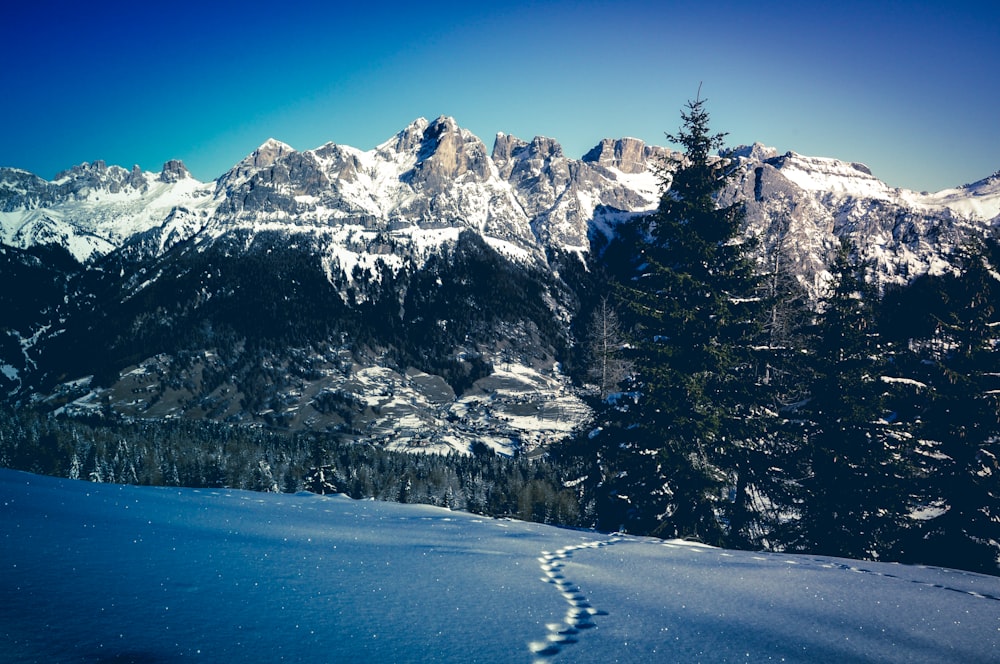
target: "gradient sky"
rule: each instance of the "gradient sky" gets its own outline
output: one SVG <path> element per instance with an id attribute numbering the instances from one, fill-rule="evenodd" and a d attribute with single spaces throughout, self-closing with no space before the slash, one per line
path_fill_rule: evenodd
<path id="1" fill-rule="evenodd" d="M 759 141 L 781 150 L 862 162 L 889 185 L 921 190 L 938 190 L 984 178 L 1000 168 L 1000 2 L 935 1 L 703 2 L 467 2 L 402 3 L 355 0 L 351 3 L 135 1 L 95 2 L 18 1 L 5 7 L 0 26 L 0 165 L 24 168 L 48 179 L 71 165 L 94 160 L 158 171 L 164 161 L 179 157 L 201 181 L 216 178 L 270 136 L 303 151 L 331 141 L 370 150 L 419 117 L 451 116 L 491 146 L 498 130 L 527 139 L 539 134 L 557 139 L 569 157 L 579 157 L 605 137 L 633 136 L 661 146 L 678 126 L 680 108 L 702 88 L 715 131 L 727 131 L 729 146 Z"/>

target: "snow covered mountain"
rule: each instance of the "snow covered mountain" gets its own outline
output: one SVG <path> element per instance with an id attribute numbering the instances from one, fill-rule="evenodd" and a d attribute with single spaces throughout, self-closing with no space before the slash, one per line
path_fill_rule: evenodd
<path id="1" fill-rule="evenodd" d="M 455 241 L 460 230 L 469 229 L 481 235 L 491 247 L 516 260 L 544 263 L 547 250 L 587 251 L 592 230 L 608 231 L 615 220 L 654 208 L 660 192 L 654 169 L 670 152 L 633 139 L 604 140 L 581 159 L 567 158 L 556 141 L 539 136 L 529 142 L 499 133 L 490 154 L 482 141 L 445 116 L 432 122 L 420 118 L 383 144 L 368 152 L 332 143 L 301 152 L 271 138 L 212 184 L 194 181 L 180 162 L 167 162 L 159 175 L 98 163 L 78 165 L 49 182 L 18 169 L 0 169 L 0 241 L 21 248 L 42 244 L 60 244 L 84 262 L 127 245 L 157 256 L 184 239 L 208 243 L 238 228 L 254 233 L 272 230 L 315 236 L 328 268 L 337 267 L 349 276 L 357 265 L 396 264 L 406 255 L 421 257 Z M 747 200 L 751 222 L 748 230 L 769 237 L 781 231 L 792 238 L 782 246 L 797 259 L 807 281 L 821 276 L 833 239 L 850 234 L 865 252 L 879 259 L 880 276 L 894 281 L 939 268 L 949 246 L 967 233 L 983 229 L 1000 217 L 1000 179 L 996 175 L 976 183 L 931 194 L 888 187 L 861 164 L 775 151 L 757 144 L 735 150 L 743 178 L 728 195 Z"/>
<path id="2" fill-rule="evenodd" d="M 0 392 L 13 399 L 45 399 L 54 409 L 107 410 L 139 417 L 195 417 L 321 430 L 335 428 L 361 438 L 436 449 L 466 449 L 476 440 L 506 451 L 529 448 L 568 434 L 589 413 L 555 358 L 572 358 L 578 332 L 570 329 L 583 271 L 579 258 L 621 221 L 656 208 L 660 193 L 655 166 L 676 153 L 629 138 L 604 140 L 580 159 L 568 158 L 553 139 L 497 135 L 492 150 L 449 117 L 419 120 L 368 152 L 332 143 L 302 152 L 271 138 L 212 183 L 196 182 L 180 162 L 168 162 L 157 175 L 98 163 L 76 166 L 49 182 L 18 169 L 0 169 L 0 269 L 7 283 L 0 322 Z M 723 198 L 746 200 L 749 232 L 762 238 L 760 261 L 792 271 L 815 297 L 838 239 L 848 235 L 874 264 L 873 278 L 885 284 L 948 269 L 949 254 L 968 236 L 988 233 L 1000 219 L 1000 177 L 932 194 L 889 188 L 861 165 L 777 151 L 758 144 L 735 151 L 738 179 Z"/>
<path id="3" fill-rule="evenodd" d="M 824 283 L 831 253 L 841 238 L 850 238 L 863 258 L 873 262 L 872 275 L 877 283 L 905 283 L 923 273 L 938 274 L 947 269 L 951 252 L 965 240 L 991 232 L 1000 220 L 1000 177 L 994 176 L 973 184 L 932 194 L 892 188 L 877 179 L 865 165 L 826 158 L 807 157 L 791 152 L 781 155 L 758 144 L 735 151 L 740 163 L 740 180 L 727 196 L 728 200 L 741 199 L 747 201 L 748 231 L 762 238 L 763 255 L 781 257 L 815 295 Z"/>
<path id="4" fill-rule="evenodd" d="M 136 165 L 131 171 L 97 161 L 90 164 L 83 164 L 58 174 L 54 181 L 48 182 L 26 171 L 8 168 L 0 169 L 0 242 L 21 248 L 52 244 L 63 246 L 79 260 L 84 261 L 109 253 L 137 235 L 154 228 L 163 228 L 172 225 L 178 210 L 189 210 L 191 214 L 204 217 L 214 208 L 211 187 L 194 180 L 180 161 L 167 161 L 159 175 L 140 171 Z"/>
<path id="5" fill-rule="evenodd" d="M 332 661 L 385 662 L 810 662 L 994 662 L 1000 643 L 997 621 L 1000 578 L 946 569 L 801 555 L 723 550 L 685 542 L 606 534 L 488 517 L 429 506 L 351 500 L 341 495 L 268 494 L 231 490 L 134 487 L 59 479 L 0 469 L 0 616 L 5 662 Z"/>
<path id="6" fill-rule="evenodd" d="M 204 185 L 192 179 L 181 162 L 168 162 L 158 175 L 98 163 L 78 165 L 49 182 L 18 169 L 0 169 L 0 242 L 22 248 L 44 244 L 62 244 L 80 261 L 92 260 L 125 246 L 132 255 L 157 257 L 182 240 L 209 243 L 240 229 L 248 245 L 258 233 L 275 231 L 293 236 L 308 236 L 330 277 L 385 265 L 397 270 L 407 257 L 421 261 L 443 247 L 453 245 L 462 230 L 472 230 L 509 259 L 543 266 L 550 250 L 587 252 L 592 231 L 610 232 L 615 221 L 654 208 L 660 192 L 654 169 L 670 152 L 633 139 L 604 140 L 581 159 L 567 158 L 556 141 L 539 136 L 529 142 L 499 133 L 490 154 L 482 141 L 446 116 L 431 122 L 421 118 L 372 151 L 332 143 L 301 152 L 271 138 L 217 180 Z M 901 282 L 923 272 L 944 270 L 950 248 L 969 234 L 983 232 L 1000 218 L 1000 177 L 995 175 L 976 183 L 931 194 L 888 187 L 863 165 L 776 151 L 758 144 L 736 149 L 741 178 L 727 196 L 748 201 L 749 231 L 765 238 L 764 252 L 780 247 L 804 280 L 815 288 L 823 279 L 830 252 L 838 237 L 852 237 L 866 257 L 875 259 L 878 279 Z"/>

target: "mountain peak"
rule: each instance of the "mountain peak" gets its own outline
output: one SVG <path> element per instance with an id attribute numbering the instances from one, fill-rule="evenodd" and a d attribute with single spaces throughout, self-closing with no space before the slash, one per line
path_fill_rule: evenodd
<path id="1" fill-rule="evenodd" d="M 183 179 L 192 177 L 182 160 L 169 160 L 163 164 L 158 180 L 162 182 L 176 182 Z M 135 173 L 135 167 L 132 172 Z"/>
<path id="2" fill-rule="evenodd" d="M 649 167 L 648 160 L 658 149 L 649 147 L 640 139 L 628 137 L 616 139 L 605 138 L 583 157 L 581 161 L 596 163 L 606 167 L 613 167 L 624 173 L 639 173 L 647 171 Z"/>
<path id="3" fill-rule="evenodd" d="M 283 149 L 291 151 L 295 151 L 292 147 L 281 141 L 272 137 L 268 137 L 258 148 L 258 150 L 273 149 Z"/>
<path id="4" fill-rule="evenodd" d="M 555 139 L 542 136 L 535 136 L 531 142 L 530 149 L 533 155 L 539 158 L 546 159 L 560 158 L 564 156 L 561 144 Z"/>
<path id="5" fill-rule="evenodd" d="M 294 148 L 285 143 L 273 138 L 269 138 L 264 142 L 248 157 L 253 166 L 258 168 L 270 166 L 282 156 L 295 152 Z"/>
<path id="6" fill-rule="evenodd" d="M 430 123 L 426 118 L 421 116 L 415 119 L 399 133 L 417 132 L 422 133 L 428 127 Z"/>
<path id="7" fill-rule="evenodd" d="M 745 145 L 741 145 L 729 151 L 729 156 L 738 158 L 742 157 L 750 161 L 763 161 L 777 157 L 779 153 L 777 149 L 772 147 L 767 146 L 759 142 L 756 142 L 749 146 Z"/>
<path id="8" fill-rule="evenodd" d="M 528 143 L 517 137 L 500 132 L 498 132 L 495 137 L 492 158 L 496 162 L 505 162 L 516 156 L 528 146 Z"/>
<path id="9" fill-rule="evenodd" d="M 437 118 L 431 124 L 432 127 L 438 128 L 442 131 L 459 131 L 459 126 L 456 120 L 450 116 L 441 115 Z"/>
<path id="10" fill-rule="evenodd" d="M 107 166 L 105 160 L 96 160 L 92 162 L 83 162 L 70 168 L 57 173 L 54 181 L 58 182 L 71 178 L 76 178 L 86 176 L 98 176 L 107 172 Z"/>
<path id="11" fill-rule="evenodd" d="M 376 148 L 380 152 L 395 152 L 399 153 L 408 152 L 412 150 L 422 142 L 425 132 L 430 124 L 426 118 L 420 117 L 413 121 L 405 128 L 390 139 Z"/>
<path id="12" fill-rule="evenodd" d="M 471 173 L 478 180 L 486 179 L 489 174 L 489 162 L 484 144 L 469 131 L 461 129 L 452 117 L 442 116 L 427 125 L 417 141 L 406 145 L 411 151 L 415 149 L 417 162 L 412 183 L 422 182 L 439 187 L 443 182 Z"/>

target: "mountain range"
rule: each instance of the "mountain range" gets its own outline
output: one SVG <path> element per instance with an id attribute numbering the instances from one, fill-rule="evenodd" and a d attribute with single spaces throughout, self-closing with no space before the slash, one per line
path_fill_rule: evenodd
<path id="1" fill-rule="evenodd" d="M 17 168 L 0 169 L 0 346 L 0 392 L 11 403 L 34 403 L 59 412 L 110 412 L 138 418 L 205 418 L 293 429 L 333 430 L 346 436 L 408 448 L 467 451 L 474 441 L 504 452 L 527 451 L 570 434 L 590 412 L 571 376 L 580 376 L 580 303 L 594 287 L 587 263 L 627 219 L 656 210 L 660 195 L 662 166 L 681 154 L 631 138 L 605 139 L 580 159 L 568 158 L 555 140 L 497 135 L 492 149 L 449 117 L 420 119 L 368 152 L 332 143 L 302 152 L 271 138 L 212 183 L 197 182 L 180 161 L 169 161 L 158 174 L 95 162 L 72 167 L 49 181 Z M 860 164 L 775 150 L 756 143 L 727 153 L 738 174 L 719 202 L 745 201 L 747 235 L 757 236 L 761 268 L 781 263 L 816 300 L 827 282 L 829 262 L 842 237 L 853 241 L 878 285 L 906 283 L 919 275 L 949 271 L 952 253 L 968 239 L 992 233 L 1000 220 L 1000 174 L 935 194 L 891 188 Z"/>

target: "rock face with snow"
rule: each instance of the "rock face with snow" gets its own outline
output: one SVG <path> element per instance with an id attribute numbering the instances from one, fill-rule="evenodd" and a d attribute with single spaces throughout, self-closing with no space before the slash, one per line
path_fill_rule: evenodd
<path id="1" fill-rule="evenodd" d="M 904 283 L 921 274 L 943 272 L 948 266 L 950 253 L 965 240 L 990 232 L 1000 218 L 1000 184 L 993 178 L 968 187 L 931 194 L 893 188 L 878 180 L 865 165 L 826 158 L 807 157 L 790 152 L 780 156 L 759 145 L 736 152 L 740 165 L 738 183 L 726 194 L 726 200 L 746 200 L 749 232 L 761 237 L 764 256 L 778 255 L 802 279 L 815 297 L 825 283 L 826 267 L 841 237 L 851 239 L 862 257 L 873 262 L 872 277 L 877 283 Z"/>
<path id="2" fill-rule="evenodd" d="M 262 229 L 313 234 L 328 249 L 327 254 L 366 253 L 362 237 L 378 233 L 393 237 L 400 251 L 418 253 L 444 229 L 471 229 L 508 257 L 542 263 L 548 249 L 586 250 L 593 223 L 651 209 L 659 196 L 657 181 L 647 167 L 662 151 L 632 139 L 602 142 L 607 154 L 596 151 L 583 160 L 567 159 L 557 141 L 539 137 L 529 143 L 511 136 L 498 136 L 491 154 L 481 140 L 446 117 L 429 122 L 421 118 L 370 152 L 331 143 L 303 153 L 271 138 L 212 184 L 195 184 L 181 162 L 168 162 L 158 176 L 106 166 L 101 162 L 75 167 L 50 183 L 23 171 L 0 169 L 0 204 L 3 241 L 21 247 L 50 243 L 64 244 L 80 261 L 102 256 L 144 234 L 145 246 L 162 252 L 172 242 L 150 243 L 148 233 L 179 237 L 177 218 L 195 216 L 208 222 L 186 224 L 189 237 L 200 241 L 217 238 L 238 227 L 251 232 Z"/>
<path id="3" fill-rule="evenodd" d="M 624 138 L 616 140 L 605 139 L 583 157 L 583 161 L 596 163 L 606 167 L 615 168 L 623 173 L 636 174 L 647 172 L 653 160 L 670 156 L 664 149 L 646 145 L 643 141 L 633 138 Z"/>
<path id="4" fill-rule="evenodd" d="M 51 183 L 29 173 L 15 169 L 0 169 L 0 242 L 22 248 L 50 244 L 63 246 L 82 262 L 107 254 L 125 244 L 137 235 L 165 225 L 177 209 L 197 210 L 206 215 L 205 208 L 212 209 L 211 188 L 193 179 L 181 161 L 166 162 L 160 174 L 144 173 L 136 166 L 129 170 L 116 166 L 108 166 L 102 161 L 79 165 L 58 174 Z"/>
<path id="5" fill-rule="evenodd" d="M 213 183 L 196 183 L 180 161 L 168 161 L 158 175 L 96 162 L 73 167 L 50 182 L 18 169 L 0 169 L 0 241 L 18 247 L 60 243 L 81 261 L 91 260 L 133 243 L 132 253 L 159 255 L 182 240 L 212 241 L 238 228 L 251 235 L 262 230 L 309 235 L 322 250 L 327 268 L 349 273 L 356 264 L 373 265 L 372 246 L 393 245 L 391 255 L 422 258 L 455 240 L 457 230 L 472 230 L 509 258 L 543 265 L 551 250 L 587 252 L 591 232 L 611 233 L 615 221 L 653 209 L 660 195 L 656 166 L 670 161 L 671 152 L 633 138 L 605 139 L 580 159 L 568 158 L 555 140 L 539 136 L 529 141 L 499 133 L 490 152 L 481 140 L 445 116 L 431 122 L 420 119 L 369 152 L 331 143 L 302 152 L 271 138 Z M 1000 216 L 1000 183 L 995 176 L 971 185 L 929 194 L 887 187 L 863 165 L 776 151 L 759 144 L 735 149 L 740 178 L 726 198 L 746 200 L 749 214 L 748 230 L 764 238 L 765 251 L 780 246 L 806 283 L 820 284 L 832 249 L 840 237 L 849 236 L 866 256 L 875 260 L 878 279 L 896 282 L 945 267 L 950 249 L 970 233 L 981 232 Z"/>
<path id="6" fill-rule="evenodd" d="M 501 450 L 530 446 L 567 434 L 567 424 L 549 413 L 549 403 L 571 424 L 585 419 L 588 410 L 568 388 L 554 358 L 573 343 L 568 330 L 575 295 L 561 274 L 565 261 L 589 253 L 594 237 L 614 235 L 616 223 L 656 208 L 661 191 L 660 167 L 681 155 L 631 138 L 605 140 L 579 160 L 566 156 L 556 140 L 497 135 L 492 150 L 449 117 L 420 119 L 368 152 L 332 143 L 302 152 L 271 138 L 212 183 L 198 183 L 178 160 L 154 174 L 95 162 L 74 167 L 50 182 L 18 169 L 0 169 L 0 244 L 4 274 L 14 290 L 40 278 L 47 284 L 44 298 L 13 298 L 21 308 L 0 321 L 0 391 L 15 399 L 42 398 L 83 410 L 107 407 L 139 417 L 206 417 L 310 428 L 338 426 L 356 436 L 379 440 L 399 421 L 413 424 L 401 438 L 436 448 L 464 448 L 483 438 Z M 1000 219 L 1000 176 L 931 195 L 887 187 L 862 165 L 777 151 L 758 144 L 731 152 L 737 178 L 720 202 L 745 201 L 748 233 L 760 237 L 760 263 L 790 270 L 815 297 L 821 292 L 832 253 L 843 236 L 853 240 L 880 283 L 902 282 L 924 273 L 948 270 L 949 254 L 968 237 L 989 232 Z M 67 250 L 82 266 L 53 258 L 52 245 Z M 432 441 L 420 436 L 428 428 L 440 434 Z"/>

